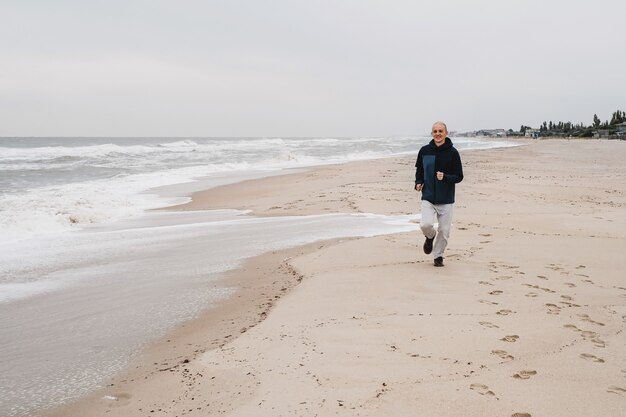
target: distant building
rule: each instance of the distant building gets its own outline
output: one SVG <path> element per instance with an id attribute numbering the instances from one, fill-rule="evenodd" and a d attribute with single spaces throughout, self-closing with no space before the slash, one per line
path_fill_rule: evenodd
<path id="1" fill-rule="evenodd" d="M 507 134 L 505 129 L 482 129 L 484 130 L 479 130 L 475 132 L 476 137 L 477 136 L 494 137 L 503 137 L 507 135 Z"/>
<path id="2" fill-rule="evenodd" d="M 609 129 L 599 129 L 592 132 L 594 138 L 609 138 L 610 133 Z"/>
<path id="3" fill-rule="evenodd" d="M 623 123 L 616 124 L 615 127 L 615 136 L 620 139 L 626 139 L 626 122 L 621 122 Z"/>
<path id="4" fill-rule="evenodd" d="M 526 128 L 524 137 L 530 137 L 534 139 L 537 139 L 540 135 L 540 131 L 537 129 L 527 129 Z"/>

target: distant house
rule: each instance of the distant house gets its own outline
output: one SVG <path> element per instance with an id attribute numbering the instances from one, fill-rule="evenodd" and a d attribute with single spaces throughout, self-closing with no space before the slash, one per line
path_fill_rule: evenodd
<path id="1" fill-rule="evenodd" d="M 594 138 L 609 138 L 610 131 L 607 129 L 599 129 L 592 132 Z"/>
<path id="2" fill-rule="evenodd" d="M 527 129 L 526 128 L 524 137 L 530 137 L 534 139 L 538 138 L 539 136 L 539 130 L 537 129 Z"/>
<path id="3" fill-rule="evenodd" d="M 485 129 L 477 131 L 476 132 L 476 136 L 477 136 L 494 137 L 492 136 L 501 137 L 506 136 L 506 130 L 504 129 Z"/>
<path id="4" fill-rule="evenodd" d="M 616 125 L 614 126 L 616 127 L 615 134 L 618 138 L 623 139 L 625 139 L 626 137 L 626 122 L 623 122 Z"/>

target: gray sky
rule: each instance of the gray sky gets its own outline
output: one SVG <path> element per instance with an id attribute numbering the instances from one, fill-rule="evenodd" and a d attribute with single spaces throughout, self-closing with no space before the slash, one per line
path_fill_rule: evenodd
<path id="1" fill-rule="evenodd" d="M 535 127 L 545 120 L 591 123 L 594 112 L 604 121 L 617 109 L 626 110 L 626 2 L 622 0 L 453 0 L 449 1 L 367 0 L 284 0 L 162 1 L 158 0 L 56 1 L 0 0 L 0 136 L 351 136 L 416 135 L 428 133 L 433 120 L 445 120 L 451 130 L 463 131 L 484 128 L 518 128 L 522 123 Z"/>

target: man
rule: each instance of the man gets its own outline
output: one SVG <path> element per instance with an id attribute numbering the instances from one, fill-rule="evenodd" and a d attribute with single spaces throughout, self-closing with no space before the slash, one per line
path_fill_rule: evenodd
<path id="1" fill-rule="evenodd" d="M 432 140 L 420 149 L 417 157 L 415 179 L 415 190 L 422 193 L 421 198 L 421 229 L 426 238 L 423 247 L 425 254 L 433 254 L 435 267 L 443 267 L 443 255 L 448 242 L 455 199 L 455 185 L 463 180 L 463 174 L 460 156 L 452 142 L 448 137 L 447 127 L 443 122 L 439 121 L 432 126 Z M 434 228 L 435 218 L 438 223 L 438 230 Z"/>

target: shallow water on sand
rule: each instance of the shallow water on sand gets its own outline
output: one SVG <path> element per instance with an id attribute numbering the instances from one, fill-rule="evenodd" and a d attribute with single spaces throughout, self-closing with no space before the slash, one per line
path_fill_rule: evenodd
<path id="1" fill-rule="evenodd" d="M 153 213 L 145 218 L 30 242 L 26 241 L 0 248 L 0 271 L 4 279 L 0 286 L 0 414 L 7 417 L 25 416 L 85 394 L 122 369 L 145 344 L 162 336 L 164 332 L 232 293 L 234 289 L 221 287 L 218 280 L 219 273 L 235 268 L 245 259 L 266 252 L 332 238 L 352 236 L 367 236 L 417 230 L 418 225 L 408 216 L 351 215 L 340 214 L 294 217 L 255 218 L 239 211 L 222 210 L 213 212 Z"/>

